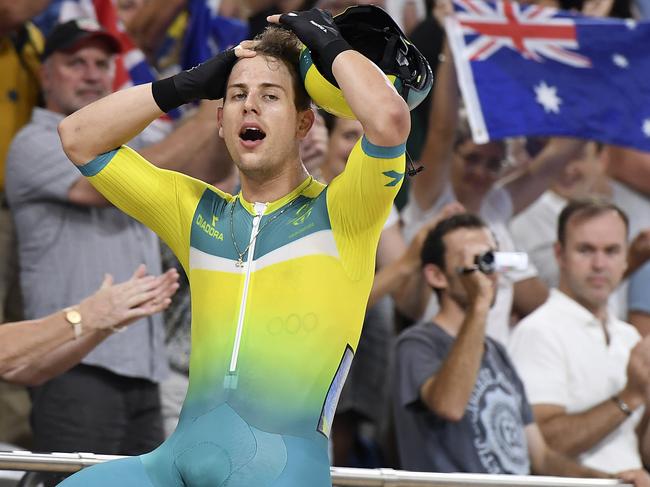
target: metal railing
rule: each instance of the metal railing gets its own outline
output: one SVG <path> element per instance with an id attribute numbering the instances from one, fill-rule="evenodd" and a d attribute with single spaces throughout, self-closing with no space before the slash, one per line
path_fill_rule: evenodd
<path id="1" fill-rule="evenodd" d="M 533 476 L 496 475 L 482 474 L 448 474 L 415 472 L 387 469 L 367 469 L 331 467 L 333 485 L 340 487 L 415 487 L 429 486 L 434 487 L 504 486 L 519 487 L 588 487 L 631 486 L 614 479 L 591 479 Z M 75 472 L 89 466 L 107 461 L 126 457 L 85 453 L 64 453 L 40 454 L 22 451 L 0 452 L 0 470 L 13 470 L 59 472 Z"/>

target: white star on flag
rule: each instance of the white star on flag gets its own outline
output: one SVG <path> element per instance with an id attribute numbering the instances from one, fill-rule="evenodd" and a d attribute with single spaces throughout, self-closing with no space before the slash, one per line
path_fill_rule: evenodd
<path id="1" fill-rule="evenodd" d="M 620 54 L 615 54 L 612 56 L 612 60 L 615 65 L 621 68 L 625 68 L 629 67 L 629 63 L 628 59 L 624 56 Z"/>
<path id="2" fill-rule="evenodd" d="M 550 112 L 558 114 L 560 111 L 560 105 L 562 101 L 558 96 L 556 87 L 547 85 L 543 80 L 539 85 L 534 87 L 537 102 L 542 105 L 546 113 L 550 113 Z"/>
<path id="3" fill-rule="evenodd" d="M 645 136 L 649 138 L 650 138 L 650 119 L 645 119 L 643 123 L 642 130 Z"/>
<path id="4" fill-rule="evenodd" d="M 637 25 L 637 22 L 633 19 L 626 19 L 625 22 L 626 27 L 631 30 L 635 29 Z"/>

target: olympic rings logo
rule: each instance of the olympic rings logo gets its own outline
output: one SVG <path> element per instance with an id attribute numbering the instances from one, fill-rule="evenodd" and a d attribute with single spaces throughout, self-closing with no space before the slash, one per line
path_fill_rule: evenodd
<path id="1" fill-rule="evenodd" d="M 319 325 L 319 321 L 318 317 L 315 313 L 311 313 L 301 316 L 295 313 L 287 316 L 286 318 L 276 317 L 269 321 L 266 328 L 269 334 L 275 336 L 286 334 L 290 335 L 309 334 L 316 330 Z"/>

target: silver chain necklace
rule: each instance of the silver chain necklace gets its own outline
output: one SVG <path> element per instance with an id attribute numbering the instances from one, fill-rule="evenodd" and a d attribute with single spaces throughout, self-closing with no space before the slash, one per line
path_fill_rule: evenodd
<path id="1" fill-rule="evenodd" d="M 241 251 L 240 251 L 235 238 L 234 231 L 234 208 L 236 204 L 236 201 L 232 203 L 230 214 L 230 230 L 232 242 L 238 257 L 237 261 L 235 265 L 240 268 L 244 266 L 244 256 L 255 241 L 260 232 L 292 206 L 299 197 L 310 187 L 314 180 L 314 178 L 310 176 L 310 182 L 287 204 L 280 210 L 264 222 L 263 226 L 260 226 L 251 238 L 247 246 Z M 259 215 L 260 219 L 263 215 Z"/>

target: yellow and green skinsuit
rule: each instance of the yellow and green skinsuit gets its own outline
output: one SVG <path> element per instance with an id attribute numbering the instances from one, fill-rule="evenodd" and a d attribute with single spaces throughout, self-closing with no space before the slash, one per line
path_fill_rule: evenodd
<path id="1" fill-rule="evenodd" d="M 190 279 L 192 307 L 192 346 L 188 391 L 176 432 L 155 451 L 137 458 L 106 463 L 83 471 L 67 480 L 63 485 L 105 486 L 303 486 L 318 487 L 331 485 L 326 444 L 337 402 L 359 338 L 374 271 L 378 239 L 404 175 L 404 146 L 379 147 L 362 138 L 353 149 L 344 172 L 326 187 L 310 177 L 282 199 L 265 204 L 245 201 L 241 194 L 232 197 L 207 184 L 175 172 L 158 169 L 126 146 L 101 156 L 79 169 L 111 202 L 155 231 L 175 252 Z"/>

